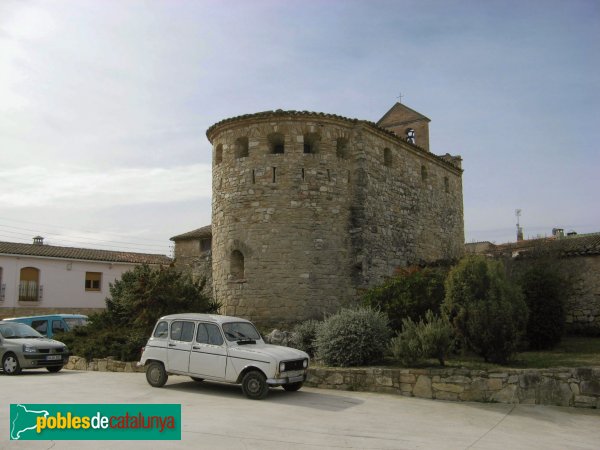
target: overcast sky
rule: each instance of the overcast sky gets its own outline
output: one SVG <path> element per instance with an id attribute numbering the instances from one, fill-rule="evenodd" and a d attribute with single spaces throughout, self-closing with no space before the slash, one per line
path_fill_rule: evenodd
<path id="1" fill-rule="evenodd" d="M 398 100 L 430 118 L 431 151 L 463 155 L 465 241 L 491 240 L 498 243 L 515 240 L 515 208 L 521 208 L 525 237 L 547 234 L 556 226 L 581 233 L 600 231 L 600 4 L 599 0 L 523 1 L 360 1 L 338 0 L 268 1 L 0 0 L 0 241 L 28 242 L 39 233 L 51 244 L 169 254 L 170 237 L 211 223 L 211 147 L 205 135 L 207 127 L 227 117 L 273 109 L 311 110 L 376 121 Z"/>

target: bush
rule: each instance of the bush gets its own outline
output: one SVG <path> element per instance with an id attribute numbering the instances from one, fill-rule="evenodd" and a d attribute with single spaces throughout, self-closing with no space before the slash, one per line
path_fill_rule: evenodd
<path id="1" fill-rule="evenodd" d="M 158 318 L 164 315 L 183 312 L 214 313 L 218 311 L 219 305 L 203 294 L 204 284 L 192 280 L 190 276 L 172 267 L 155 269 L 145 265 L 140 265 L 125 273 L 109 287 L 111 297 L 106 299 L 107 310 L 91 315 L 87 325 L 56 337 L 67 344 L 74 355 L 84 356 L 88 359 L 112 356 L 123 361 L 139 360 L 141 347 L 145 344 Z"/>
<path id="2" fill-rule="evenodd" d="M 322 322 L 315 320 L 308 320 L 299 324 L 294 327 L 291 342 L 291 346 L 304 351 L 312 357 L 315 357 L 316 349 L 315 342 L 318 329 Z"/>
<path id="3" fill-rule="evenodd" d="M 526 304 L 518 287 L 507 280 L 502 263 L 477 256 L 471 256 L 462 260 L 449 274 L 446 281 L 446 295 L 443 307 L 444 314 L 448 317 L 458 336 L 467 348 L 471 349 L 484 358 L 486 362 L 505 363 L 518 347 L 524 334 L 528 313 Z"/>
<path id="4" fill-rule="evenodd" d="M 397 337 L 393 338 L 389 347 L 394 357 L 399 360 L 404 364 L 410 365 L 427 358 L 437 358 L 441 366 L 444 366 L 446 357 L 453 343 L 453 339 L 454 333 L 451 325 L 445 318 L 437 316 L 431 311 L 427 311 L 424 322 L 422 319 L 417 323 L 410 319 L 404 319 L 402 331 Z"/>
<path id="5" fill-rule="evenodd" d="M 390 333 L 387 316 L 382 312 L 365 307 L 356 309 L 342 309 L 338 313 L 326 318 L 322 325 L 318 327 L 316 342 L 317 356 L 322 359 L 325 364 L 332 366 L 350 366 L 367 365 L 381 361 L 388 342 Z"/>
<path id="6" fill-rule="evenodd" d="M 529 311 L 529 316 L 527 324 L 527 339 L 530 349 L 537 350 L 550 349 L 556 346 L 560 342 L 565 331 L 566 313 L 564 299 L 567 294 L 567 284 L 565 279 L 561 277 L 559 273 L 548 266 L 536 265 L 525 272 L 521 278 L 521 286 Z"/>
<path id="7" fill-rule="evenodd" d="M 390 326 L 395 331 L 401 331 L 403 319 L 409 318 L 416 322 L 425 317 L 426 311 L 430 310 L 438 315 L 445 296 L 444 281 L 448 271 L 444 268 L 424 268 L 412 267 L 399 270 L 397 276 L 391 279 L 381 286 L 373 288 L 364 295 L 364 305 L 378 309 L 386 313 L 390 320 Z"/>

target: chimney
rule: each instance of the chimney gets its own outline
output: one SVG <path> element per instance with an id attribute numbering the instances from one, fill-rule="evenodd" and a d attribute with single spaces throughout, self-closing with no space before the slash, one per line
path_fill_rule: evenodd
<path id="1" fill-rule="evenodd" d="M 33 239 L 33 244 L 36 245 L 43 245 L 43 242 L 44 238 L 40 236 L 35 236 Z"/>

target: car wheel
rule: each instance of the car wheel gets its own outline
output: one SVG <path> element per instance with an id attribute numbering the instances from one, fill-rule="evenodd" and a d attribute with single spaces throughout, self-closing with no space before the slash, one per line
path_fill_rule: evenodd
<path id="1" fill-rule="evenodd" d="M 266 382 L 266 377 L 259 371 L 254 370 L 249 372 L 243 377 L 242 384 L 242 390 L 247 398 L 257 400 L 265 398 L 268 393 L 269 388 Z"/>
<path id="2" fill-rule="evenodd" d="M 193 377 L 189 377 L 196 382 L 198 382 L 199 383 L 204 381 L 204 379 L 203 378 Z"/>
<path id="3" fill-rule="evenodd" d="M 58 372 L 64 367 L 62 366 L 52 366 L 50 367 L 46 367 L 49 372 L 54 373 Z"/>
<path id="4" fill-rule="evenodd" d="M 168 376 L 163 364 L 159 362 L 154 361 L 149 364 L 146 371 L 146 377 L 149 384 L 154 387 L 162 387 L 167 382 Z"/>
<path id="5" fill-rule="evenodd" d="M 16 375 L 20 374 L 22 370 L 19 363 L 18 358 L 12 353 L 8 353 L 3 359 L 2 366 L 5 374 L 10 375 Z"/>
<path id="6" fill-rule="evenodd" d="M 303 382 L 297 382 L 295 383 L 291 383 L 282 385 L 283 389 L 289 392 L 293 392 L 297 391 L 303 386 Z"/>

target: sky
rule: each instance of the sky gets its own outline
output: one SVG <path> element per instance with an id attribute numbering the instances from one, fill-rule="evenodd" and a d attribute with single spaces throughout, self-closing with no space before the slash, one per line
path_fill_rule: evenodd
<path id="1" fill-rule="evenodd" d="M 204 134 L 209 126 L 228 117 L 274 109 L 311 110 L 376 122 L 402 95 L 401 102 L 429 117 L 431 152 L 462 155 L 465 241 L 515 241 L 515 210 L 520 208 L 525 237 L 549 235 L 554 226 L 581 233 L 600 232 L 600 2 L 596 0 L 465 1 L 303 0 L 193 0 L 0 0 L 0 241 L 32 243 L 32 236 L 41 235 L 47 244 L 171 254 L 173 244 L 168 238 L 211 223 L 211 145 Z"/>

